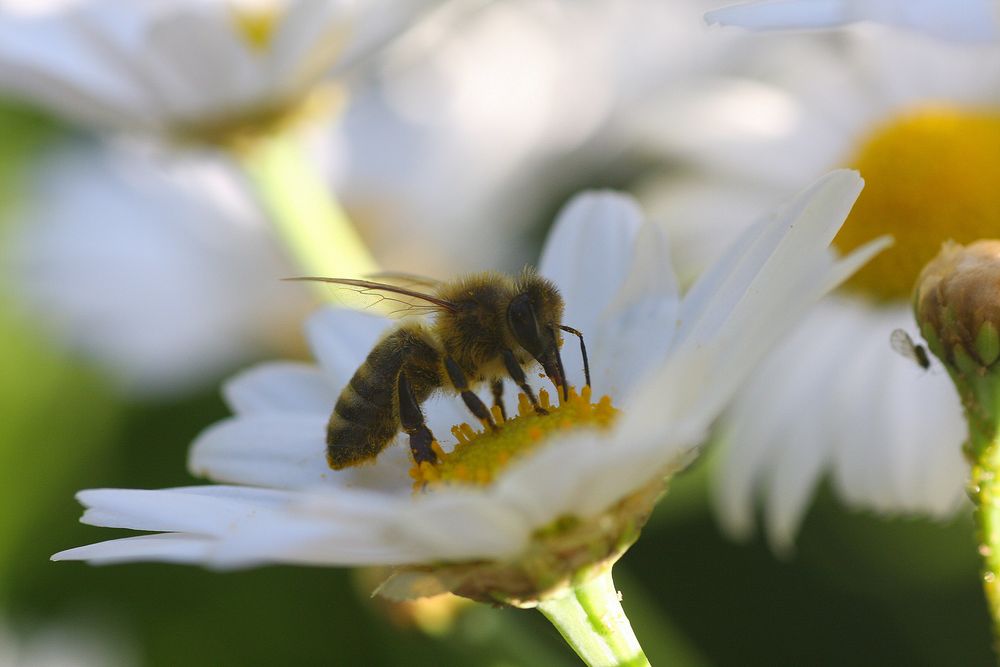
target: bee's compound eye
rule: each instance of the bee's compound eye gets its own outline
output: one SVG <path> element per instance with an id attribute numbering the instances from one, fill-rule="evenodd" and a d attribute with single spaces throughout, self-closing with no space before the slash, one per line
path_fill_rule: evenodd
<path id="1" fill-rule="evenodd" d="M 507 311 L 508 322 L 515 337 L 522 346 L 530 353 L 535 356 L 541 355 L 545 348 L 539 329 L 534 307 L 528 294 L 520 294 L 511 300 Z"/>

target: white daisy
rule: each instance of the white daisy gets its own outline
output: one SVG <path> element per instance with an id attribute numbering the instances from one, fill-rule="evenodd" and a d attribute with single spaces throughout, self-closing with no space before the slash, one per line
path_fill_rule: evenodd
<path id="1" fill-rule="evenodd" d="M 908 298 L 920 268 L 949 237 L 961 242 L 995 236 L 1000 228 L 1000 200 L 995 193 L 1000 171 L 1000 47 L 943 43 L 910 33 L 873 28 L 846 32 L 833 42 L 773 36 L 773 47 L 748 58 L 747 69 L 759 77 L 707 83 L 702 96 L 666 99 L 641 121 L 645 138 L 673 156 L 683 155 L 690 168 L 682 174 L 646 183 L 644 200 L 671 226 L 680 221 L 677 252 L 699 255 L 703 266 L 731 234 L 745 227 L 736 211 L 758 210 L 797 188 L 800 182 L 837 165 L 857 167 L 869 184 L 834 244 L 843 251 L 881 233 L 892 233 L 897 245 L 864 269 L 835 297 L 825 300 L 765 364 L 739 400 L 721 434 L 725 449 L 714 493 L 725 525 L 738 536 L 752 531 L 755 496 L 764 495 L 769 538 L 777 549 L 788 549 L 818 481 L 829 474 L 836 490 L 853 505 L 885 511 L 947 516 L 959 507 L 968 470 L 960 451 L 966 432 L 957 397 L 943 369 L 937 364 L 926 374 L 891 349 L 888 338 L 895 327 L 916 333 Z"/>
<path id="2" fill-rule="evenodd" d="M 996 41 L 1000 36 L 1000 7 L 992 0 L 770 0 L 761 2 L 739 4 L 708 12 L 705 18 L 710 24 L 731 25 L 760 30 L 827 28 L 868 21 L 908 28 L 945 39 L 971 42 Z"/>
<path id="3" fill-rule="evenodd" d="M 300 103 L 328 74 L 341 72 L 410 23 L 431 0 L 84 0 L 36 2 L 0 0 L 0 91 L 40 105 L 60 115 L 85 124 L 134 131 L 212 136 L 247 123 L 273 121 Z"/>
<path id="4" fill-rule="evenodd" d="M 7 667 L 123 667 L 139 664 L 139 659 L 136 648 L 119 633 L 97 626 L 85 619 L 62 619 L 56 622 L 50 620 L 45 624 L 25 632 L 23 627 L 15 627 L 5 619 L 0 619 L 0 665 Z"/>
<path id="5" fill-rule="evenodd" d="M 232 567 L 277 562 L 320 565 L 394 565 L 400 569 L 381 591 L 392 596 L 421 596 L 452 589 L 470 597 L 530 606 L 582 568 L 616 559 L 635 538 L 670 474 L 688 461 L 712 421 L 765 350 L 815 298 L 847 276 L 883 246 L 875 242 L 838 263 L 827 248 L 862 187 L 856 173 L 841 171 L 828 176 L 744 233 L 725 256 L 681 299 L 660 228 L 642 221 L 635 204 L 616 194 L 585 195 L 571 202 L 556 223 L 542 256 L 540 271 L 558 285 L 566 301 L 565 322 L 581 328 L 589 344 L 595 393 L 615 396 L 622 415 L 610 428 L 573 428 L 573 418 L 598 423 L 613 411 L 607 398 L 590 407 L 577 397 L 557 412 L 562 430 L 542 439 L 485 483 L 428 483 L 425 492 L 414 492 L 406 446 L 400 443 L 383 452 L 376 464 L 332 472 L 325 461 L 324 427 L 340 390 L 390 322 L 368 314 L 342 310 L 324 310 L 309 323 L 308 334 L 321 367 L 287 363 L 265 364 L 236 377 L 224 389 L 235 416 L 209 429 L 193 444 L 190 469 L 226 485 L 156 490 L 91 489 L 78 496 L 88 508 L 82 521 L 95 525 L 158 532 L 72 549 L 53 557 L 102 563 L 154 560 Z M 428 406 L 428 424 L 439 434 L 461 418 L 457 397 L 448 396 Z M 507 422 L 497 435 L 480 436 L 473 451 L 515 433 L 517 422 Z M 525 421 L 544 429 L 543 417 L 530 414 Z"/>
<path id="6" fill-rule="evenodd" d="M 391 267 L 407 263 L 415 247 L 447 253 L 450 264 L 466 271 L 497 262 L 496 247 L 508 251 L 507 262 L 518 262 L 530 249 L 514 243 L 554 200 L 610 168 L 620 169 L 629 146 L 621 139 L 619 121 L 627 111 L 660 89 L 674 89 L 718 68 L 733 44 L 746 38 L 737 32 L 712 34 L 702 26 L 703 0 L 605 0 L 580 3 L 561 0 L 508 0 L 490 3 L 450 3 L 381 52 L 374 75 L 352 86 L 350 97 L 326 151 L 336 190 L 369 232 Z M 476 223 L 476 233 L 454 234 L 451 230 Z"/>
<path id="7" fill-rule="evenodd" d="M 186 390 L 215 380 L 235 366 L 266 353 L 297 348 L 294 325 L 313 303 L 303 288 L 279 280 L 295 273 L 273 240 L 266 220 L 241 182 L 220 162 L 190 155 L 161 162 L 137 151 L 79 142 L 51 150 L 33 170 L 28 191 L 9 231 L 4 250 L 9 279 L 23 305 L 58 338 L 111 372 L 129 394 L 150 396 Z"/>

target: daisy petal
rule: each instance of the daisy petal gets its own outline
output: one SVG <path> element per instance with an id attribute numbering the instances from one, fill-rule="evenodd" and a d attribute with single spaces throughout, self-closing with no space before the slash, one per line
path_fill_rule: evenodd
<path id="1" fill-rule="evenodd" d="M 278 488 L 299 488 L 327 483 L 332 473 L 325 459 L 326 444 L 324 438 L 327 416 L 283 413 L 254 415 L 225 420 L 204 431 L 193 443 L 189 456 L 188 467 L 192 474 L 221 482 Z"/>
<path id="2" fill-rule="evenodd" d="M 223 385 L 223 395 L 230 408 L 238 415 L 277 413 L 281 412 L 328 416 L 337 399 L 336 390 L 331 386 L 325 374 L 313 365 L 295 362 L 271 362 L 258 365 L 236 375 Z"/>
<path id="3" fill-rule="evenodd" d="M 867 20 L 914 29 L 939 38 L 967 42 L 993 42 L 1000 36 L 997 7 L 988 0 L 850 0 L 776 0 L 727 7 L 706 13 L 705 19 L 709 24 L 732 25 L 757 30 L 803 29 L 836 27 Z"/>
<path id="4" fill-rule="evenodd" d="M 306 326 L 307 336 L 313 352 L 332 386 L 338 392 L 345 386 L 378 340 L 393 323 L 389 320 L 380 316 L 351 309 L 337 308 L 328 308 L 318 312 L 309 319 Z"/>
<path id="5" fill-rule="evenodd" d="M 559 288 L 566 303 L 564 322 L 582 331 L 586 337 L 595 335 L 600 313 L 609 306 L 626 280 L 635 250 L 635 240 L 642 223 L 641 213 L 630 197 L 610 192 L 591 192 L 575 196 L 560 212 L 547 241 L 540 261 L 539 270 L 542 275 L 554 281 Z"/>
<path id="6" fill-rule="evenodd" d="M 117 539 L 61 551 L 50 558 L 54 561 L 83 560 L 97 565 L 147 561 L 193 564 L 205 562 L 212 545 L 212 540 L 204 537 L 173 533 L 165 533 Z"/>
<path id="7" fill-rule="evenodd" d="M 280 507 L 288 502 L 288 496 L 283 492 L 271 490 L 259 490 L 249 493 L 211 495 L 205 492 L 192 493 L 182 488 L 161 490 L 119 489 L 94 489 L 80 492 L 77 496 L 79 501 L 88 508 L 81 520 L 85 523 L 98 526 L 168 532 L 187 532 L 202 535 L 219 535 L 235 529 L 240 523 L 257 515 Z"/>

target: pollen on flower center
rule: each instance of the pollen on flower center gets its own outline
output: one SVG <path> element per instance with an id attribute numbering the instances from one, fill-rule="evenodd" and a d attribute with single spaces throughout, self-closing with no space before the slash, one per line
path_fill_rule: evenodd
<path id="1" fill-rule="evenodd" d="M 571 386 L 568 391 L 569 398 L 558 405 L 551 405 L 548 391 L 539 391 L 539 402 L 548 414 L 537 414 L 524 394 L 519 394 L 518 415 L 503 420 L 499 407 L 493 406 L 493 418 L 500 427 L 495 432 L 488 429 L 476 430 L 466 423 L 451 428 L 457 442 L 453 450 L 446 453 L 435 443 L 434 447 L 439 459 L 437 463 L 423 462 L 411 468 L 410 475 L 414 480 L 414 488 L 418 490 L 427 485 L 450 484 L 488 484 L 502 468 L 515 459 L 537 448 L 555 434 L 579 428 L 592 428 L 605 429 L 611 426 L 619 411 L 613 407 L 610 397 L 604 396 L 595 403 L 591 403 L 591 387 L 585 387 L 579 393 Z"/>
<path id="2" fill-rule="evenodd" d="M 926 107 L 898 117 L 871 133 L 848 163 L 862 173 L 867 185 L 834 243 L 840 251 L 847 252 L 880 235 L 888 233 L 895 237 L 895 244 L 855 274 L 845 288 L 880 301 L 908 299 L 921 268 L 933 258 L 945 240 L 967 243 L 983 237 L 995 237 L 1000 226 L 1000 198 L 997 187 L 1000 177 L 1000 110 L 963 110 L 945 107 Z"/>

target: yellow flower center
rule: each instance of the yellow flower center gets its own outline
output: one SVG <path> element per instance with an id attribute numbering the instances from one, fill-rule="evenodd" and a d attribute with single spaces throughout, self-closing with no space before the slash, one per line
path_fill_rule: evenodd
<path id="1" fill-rule="evenodd" d="M 237 3 L 229 6 L 233 21 L 238 31 L 254 50 L 263 51 L 269 48 L 277 26 L 283 15 L 283 10 L 279 3 L 258 4 Z"/>
<path id="2" fill-rule="evenodd" d="M 414 490 L 424 489 L 425 485 L 458 484 L 484 485 L 490 483 L 499 471 L 512 461 L 537 448 L 553 435 L 580 428 L 606 429 L 611 426 L 619 412 L 612 404 L 610 397 L 604 396 L 595 403 L 591 403 L 591 387 L 585 387 L 579 393 L 572 387 L 568 390 L 569 397 L 557 406 L 551 405 L 548 392 L 543 389 L 539 393 L 539 402 L 547 414 L 537 414 L 523 393 L 519 395 L 518 414 L 504 421 L 498 406 L 493 406 L 492 413 L 499 429 L 474 430 L 467 422 L 451 428 L 457 443 L 452 451 L 445 453 L 435 441 L 433 446 L 438 456 L 438 463 L 423 462 L 411 468 L 410 475 L 414 480 Z"/>
<path id="3" fill-rule="evenodd" d="M 962 243 L 1000 235 L 1000 110 L 963 110 L 938 106 L 922 108 L 894 119 L 869 136 L 849 163 L 865 177 L 866 185 L 855 207 L 835 240 L 835 245 L 842 251 L 850 251 L 877 236 L 888 233 L 895 237 L 895 244 L 861 269 L 845 288 L 880 301 L 908 299 L 921 268 L 937 254 L 943 242 L 950 239 Z"/>

